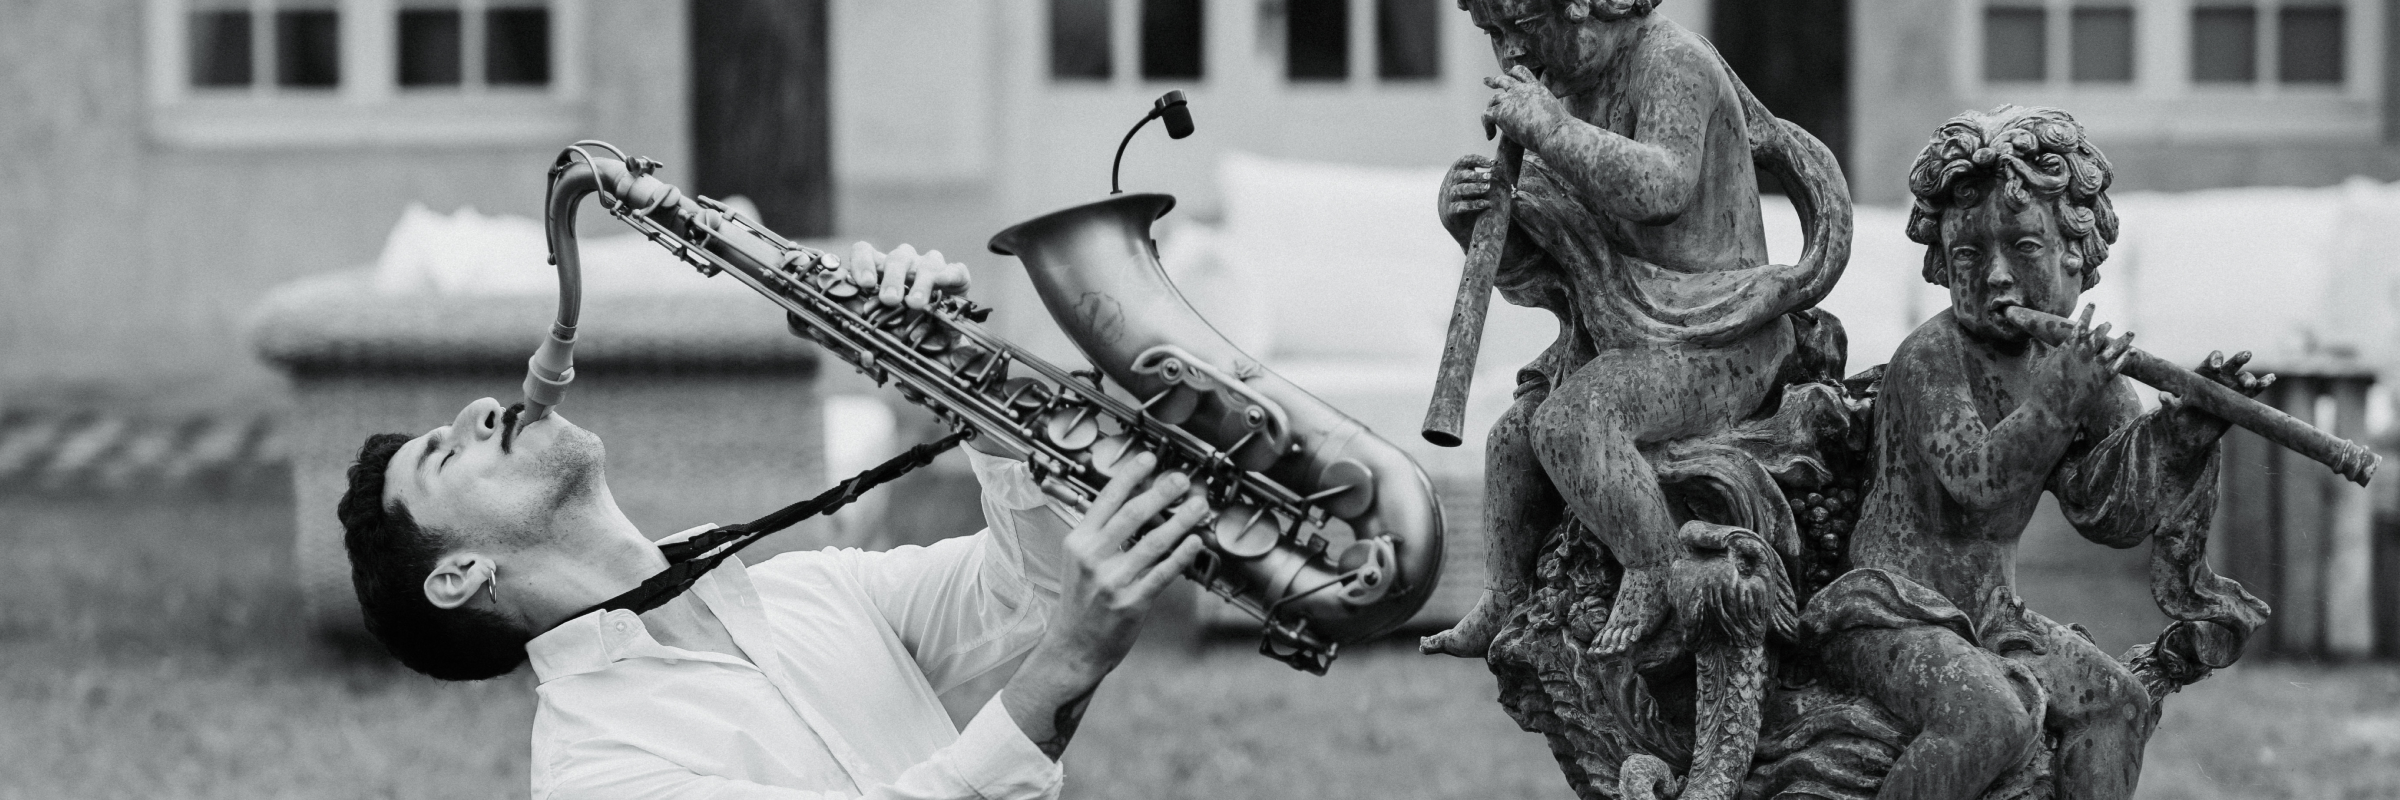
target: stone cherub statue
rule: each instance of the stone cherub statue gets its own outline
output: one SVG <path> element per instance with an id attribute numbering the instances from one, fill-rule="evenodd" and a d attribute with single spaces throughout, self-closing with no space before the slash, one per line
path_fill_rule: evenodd
<path id="1" fill-rule="evenodd" d="M 1480 658 L 1519 600 L 1543 542 L 1570 513 L 1624 565 L 1622 582 L 1595 646 L 1602 656 L 1621 652 L 1665 619 L 1663 584 L 1678 542 L 1676 505 L 1644 450 L 1662 442 L 1725 430 L 1777 396 L 1791 369 L 1839 361 L 1840 333 L 1830 318 L 1806 313 L 1832 286 L 1847 258 L 1848 193 L 1829 151 L 1805 132 L 1766 113 L 1705 39 L 1650 11 L 1658 0 L 1462 0 L 1477 25 L 1489 33 L 1505 75 L 1488 81 L 1498 92 L 1485 119 L 1528 154 L 1495 284 L 1511 303 L 1550 310 L 1560 321 L 1560 339 L 1520 374 L 1515 403 L 1492 429 L 1487 445 L 1486 528 L 1491 545 L 1487 588 L 1477 605 L 1453 629 L 1425 640 L 1426 651 Z M 1768 265 L 1756 183 L 1756 169 L 1764 166 L 1794 188 L 1813 244 L 1796 265 Z M 1476 216 L 1490 206 L 1492 160 L 1470 155 L 1453 166 L 1442 192 L 1443 223 L 1465 246 Z M 1747 475 L 1737 478 L 1771 494 L 1772 483 Z"/>
<path id="2" fill-rule="evenodd" d="M 2215 504 L 2216 446 L 2227 421 L 2170 399 L 2145 414 L 2130 380 L 2117 374 L 2132 334 L 2112 339 L 2105 323 L 2058 347 L 2039 345 L 2002 314 L 2011 305 L 2065 317 L 2097 279 L 2118 224 L 2105 192 L 2112 179 L 2110 164 L 2065 111 L 2006 106 L 1949 120 L 1912 167 L 1910 239 L 1926 245 L 1925 278 L 1950 290 L 1952 305 L 1917 328 L 1892 355 L 1875 400 L 1872 485 L 1849 543 L 1847 572 L 1811 597 L 1800 628 L 1825 679 L 1877 702 L 1916 732 L 1883 778 L 1879 797 L 1972 798 L 2031 755 L 2047 755 L 2058 796 L 2078 798 L 2130 798 L 2157 712 L 2157 684 L 2192 678 L 2188 666 L 2229 664 L 2266 607 L 2195 560 L 2176 565 L 2166 590 L 2194 600 L 2168 646 L 2187 665 L 2184 676 L 2146 675 L 2102 652 L 2085 634 L 2027 609 L 2012 587 L 2015 546 L 2045 489 L 2057 497 L 2072 527 L 2094 542 L 2124 549 L 2158 536 L 2162 559 L 2175 549 L 2197 554 Z M 2245 354 L 2213 354 L 2195 371 L 2253 397 L 2273 379 L 2244 372 Z"/>
<path id="3" fill-rule="evenodd" d="M 1492 429 L 1486 466 L 1490 580 L 1476 609 L 1424 649 L 1487 659 L 1511 716 L 1547 737 L 1569 782 L 1582 798 L 2125 797 L 2162 697 L 2232 662 L 2267 609 L 2200 560 L 2214 504 L 2214 443 L 2225 422 L 2176 402 L 2144 415 L 2116 371 L 2128 343 L 2083 329 L 2060 347 L 2029 341 L 2002 313 L 2008 304 L 2062 315 L 2096 276 L 2117 224 L 2105 198 L 2110 168 L 2063 112 L 2009 108 L 1948 123 L 1911 172 L 1917 207 L 1908 234 L 1928 247 L 1927 278 L 1951 288 L 1955 306 L 1913 334 L 1890 365 L 1844 380 L 1840 323 L 1812 307 L 1838 278 L 1848 250 L 1848 195 L 1823 145 L 1765 112 L 1701 38 L 1649 13 L 1656 0 L 1464 0 L 1507 72 L 1486 119 L 1526 149 L 1496 283 L 1505 299 L 1555 313 L 1561 338 L 1521 375 L 1515 404 Z M 2153 596 L 2176 623 L 2117 662 L 2076 631 L 2026 611 L 2009 586 L 2013 548 L 2042 490 L 2057 493 L 2079 531 L 2112 547 L 2154 540 Z M 1753 164 L 1791 188 L 1810 241 L 1795 265 L 1765 264 Z M 1491 162 L 1470 156 L 1454 167 L 1442 191 L 1444 223 L 1463 242 L 1492 185 Z M 2268 381 L 2213 355 L 2198 374 L 2247 394 Z"/>

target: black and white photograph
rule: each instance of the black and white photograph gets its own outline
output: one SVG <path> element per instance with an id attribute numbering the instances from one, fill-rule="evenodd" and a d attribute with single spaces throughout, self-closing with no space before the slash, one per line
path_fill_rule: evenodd
<path id="1" fill-rule="evenodd" d="M 1294 800 L 2294 800 L 2400 798 L 2400 477 L 2377 475 L 2400 438 L 2400 307 L 2400 0 L 7 0 L 0 27 L 0 798 L 527 798 L 543 800 L 1290 798 Z"/>

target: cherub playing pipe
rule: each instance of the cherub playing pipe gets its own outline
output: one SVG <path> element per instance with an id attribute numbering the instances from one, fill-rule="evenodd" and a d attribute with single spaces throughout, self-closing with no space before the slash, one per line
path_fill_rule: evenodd
<path id="1" fill-rule="evenodd" d="M 1603 656 L 1623 652 L 1662 622 L 1661 580 L 1677 547 L 1670 505 L 1640 447 L 1724 429 L 1760 408 L 1797 345 L 1789 313 L 1812 307 L 1838 279 L 1847 249 L 1847 193 L 1823 146 L 1768 115 L 1703 38 L 1652 12 L 1657 0 L 1464 0 L 1461 5 L 1490 37 L 1504 75 L 1486 80 L 1496 92 L 1484 120 L 1527 152 L 1495 285 L 1510 303 L 1550 310 L 1561 322 L 1558 341 L 1519 374 L 1515 403 L 1492 428 L 1487 447 L 1486 528 L 1491 541 L 1487 590 L 1461 623 L 1423 642 L 1424 650 L 1480 658 L 1517 602 L 1541 544 L 1569 510 L 1626 568 L 1613 611 L 1591 646 Z M 1822 248 L 1794 265 L 1769 265 L 1757 198 L 1756 167 L 1801 151 L 1797 189 L 1824 213 L 1810 222 Z M 1440 193 L 1442 222 L 1464 246 L 1478 215 L 1490 206 L 1492 160 L 1470 155 L 1455 164 Z"/>

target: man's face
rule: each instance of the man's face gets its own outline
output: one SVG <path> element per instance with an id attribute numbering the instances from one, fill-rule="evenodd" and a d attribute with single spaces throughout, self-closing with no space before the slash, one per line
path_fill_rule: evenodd
<path id="1" fill-rule="evenodd" d="M 516 416 L 489 397 L 466 405 L 452 422 L 409 441 L 396 452 L 387 468 L 383 502 L 405 504 L 415 521 L 426 528 L 464 534 L 478 542 L 507 547 L 534 545 L 552 534 L 549 522 L 563 506 L 594 495 L 602 483 L 603 450 L 599 438 L 554 413 L 509 434 L 508 425 Z"/>
<path id="2" fill-rule="evenodd" d="M 2082 286 L 2081 270 L 2067 265 L 2068 250 L 2055 222 L 2051 202 L 2039 199 L 2018 210 L 1992 192 L 1974 207 L 1946 209 L 1942 217 L 1942 230 L 1953 316 L 1964 331 L 1980 339 L 2013 344 L 2025 342 L 2026 334 L 2005 320 L 2001 308 L 2015 304 L 2065 317 L 2073 311 Z"/>

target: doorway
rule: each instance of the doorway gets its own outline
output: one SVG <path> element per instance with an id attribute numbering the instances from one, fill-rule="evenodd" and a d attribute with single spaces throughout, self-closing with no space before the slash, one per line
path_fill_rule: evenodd
<path id="1" fill-rule="evenodd" d="M 692 75 L 692 112 L 695 190 L 717 198 L 744 195 L 756 205 L 766 227 L 792 238 L 828 236 L 834 225 L 829 113 L 828 0 L 692 0 L 690 7 Z"/>
<path id="2" fill-rule="evenodd" d="M 1804 128 L 1826 144 L 1847 171 L 1850 126 L 1849 35 L 1849 0 L 1715 0 L 1711 12 L 1712 40 L 1739 77 L 1771 112 Z M 1761 179 L 1761 191 L 1779 191 L 1773 181 Z"/>

